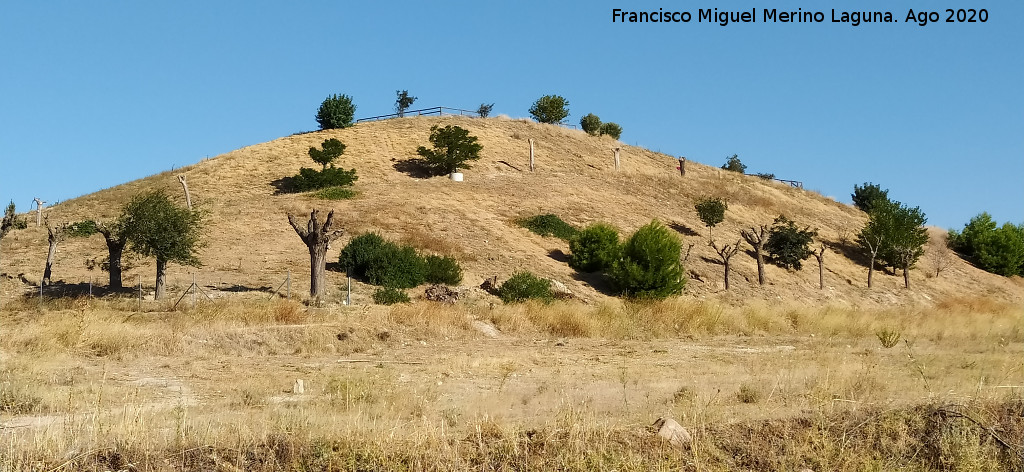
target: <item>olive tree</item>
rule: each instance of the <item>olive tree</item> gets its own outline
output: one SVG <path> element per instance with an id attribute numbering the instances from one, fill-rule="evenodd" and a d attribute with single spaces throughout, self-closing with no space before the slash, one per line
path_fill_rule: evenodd
<path id="1" fill-rule="evenodd" d="M 330 242 L 340 237 L 343 233 L 342 228 L 334 229 L 334 210 L 330 211 L 325 220 L 321 221 L 319 210 L 313 209 L 310 214 L 309 219 L 303 224 L 296 216 L 288 214 L 288 221 L 307 247 L 310 255 L 311 270 L 310 275 L 310 295 L 315 304 L 319 302 L 326 291 L 326 278 L 325 274 L 326 260 L 326 253 Z"/>
<path id="2" fill-rule="evenodd" d="M 196 267 L 202 266 L 196 254 L 200 247 L 203 224 L 203 214 L 196 210 L 190 210 L 174 203 L 163 190 L 155 190 L 135 196 L 123 209 L 122 223 L 130 249 L 145 257 L 155 257 L 156 263 L 155 299 L 161 299 L 165 293 L 167 263 L 173 262 Z"/>

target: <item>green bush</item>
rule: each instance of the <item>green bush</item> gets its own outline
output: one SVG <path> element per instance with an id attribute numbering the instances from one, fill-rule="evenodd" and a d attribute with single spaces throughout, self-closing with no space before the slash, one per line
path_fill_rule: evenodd
<path id="1" fill-rule="evenodd" d="M 394 243 L 388 242 L 378 233 L 365 233 L 351 239 L 347 245 L 342 249 L 339 260 L 340 266 L 344 269 L 352 276 L 358 278 L 365 278 L 371 261 L 385 248 L 390 246 L 394 246 Z"/>
<path id="2" fill-rule="evenodd" d="M 616 140 L 620 139 L 622 132 L 622 127 L 614 122 L 608 122 L 602 124 L 600 128 L 600 134 L 610 136 Z"/>
<path id="3" fill-rule="evenodd" d="M 859 209 L 869 214 L 874 207 L 874 202 L 879 200 L 888 201 L 888 190 L 883 190 L 878 184 L 864 183 L 863 186 L 855 185 L 853 194 L 851 195 L 854 206 Z"/>
<path id="4" fill-rule="evenodd" d="M 756 176 L 764 180 L 766 180 L 770 181 L 775 179 L 775 174 L 771 173 L 757 173 Z"/>
<path id="5" fill-rule="evenodd" d="M 346 95 L 339 95 L 335 94 L 327 97 L 320 106 L 316 115 L 316 120 L 320 126 L 321 130 L 344 128 L 352 126 L 356 107 L 353 103 L 351 97 Z"/>
<path id="6" fill-rule="evenodd" d="M 433 255 L 429 255 L 425 257 L 426 269 L 426 282 L 435 284 L 458 285 L 462 280 L 462 270 L 459 264 L 454 258 L 446 256 L 444 257 Z"/>
<path id="7" fill-rule="evenodd" d="M 959 233 L 953 229 L 948 233 L 951 248 L 972 263 L 983 270 L 1003 276 L 1024 275 L 1024 225 L 1014 225 L 1007 222 L 1000 227 L 987 212 L 983 212 L 970 220 Z"/>
<path id="8" fill-rule="evenodd" d="M 709 237 L 712 228 L 724 220 L 724 214 L 728 207 L 727 202 L 720 198 L 712 198 L 706 197 L 697 201 L 694 207 L 700 219 L 709 229 Z"/>
<path id="9" fill-rule="evenodd" d="M 550 280 L 540 278 L 527 271 L 522 271 L 514 274 L 497 288 L 498 295 L 501 300 L 506 303 L 516 303 L 523 302 L 530 299 L 537 299 L 545 301 L 553 300 L 553 296 L 550 289 Z"/>
<path id="10" fill-rule="evenodd" d="M 308 151 L 309 157 L 315 162 L 322 165 L 323 170 L 330 164 L 344 153 L 347 146 L 338 139 L 332 138 L 323 141 L 319 150 L 315 147 L 310 147 Z"/>
<path id="11" fill-rule="evenodd" d="M 399 303 L 409 303 L 411 298 L 402 290 L 392 287 L 383 287 L 377 289 L 373 294 L 373 301 L 378 304 L 385 305 L 391 305 Z"/>
<path id="12" fill-rule="evenodd" d="M 568 101 L 563 97 L 556 95 L 546 95 L 536 100 L 529 110 L 529 112 L 534 119 L 540 123 L 555 124 L 560 123 L 569 116 Z"/>
<path id="13" fill-rule="evenodd" d="M 355 191 L 349 188 L 343 187 L 330 187 L 319 190 L 311 195 L 317 198 L 327 200 L 341 200 L 350 199 L 355 196 Z"/>
<path id="14" fill-rule="evenodd" d="M 294 191 L 300 192 L 323 189 L 330 187 L 344 187 L 353 185 L 358 178 L 355 169 L 348 170 L 332 167 L 328 167 L 322 170 L 317 170 L 303 167 L 298 174 L 290 179 L 290 188 Z"/>
<path id="15" fill-rule="evenodd" d="M 573 237 L 579 232 L 576 228 L 562 220 L 557 215 L 551 214 L 543 214 L 520 220 L 519 225 L 538 235 L 546 237 L 550 236 L 554 236 L 567 241 Z"/>
<path id="16" fill-rule="evenodd" d="M 585 228 L 569 241 L 569 247 L 570 251 L 569 266 L 580 272 L 599 272 L 610 268 L 618 258 L 620 253 L 619 236 L 618 231 L 610 225 L 602 223 L 595 223 Z"/>
<path id="17" fill-rule="evenodd" d="M 591 113 L 581 118 L 580 123 L 581 128 L 587 133 L 592 136 L 596 136 L 600 134 L 601 128 L 601 121 L 599 117 Z"/>
<path id="18" fill-rule="evenodd" d="M 680 261 L 681 243 L 677 235 L 656 220 L 637 230 L 623 245 L 621 256 L 614 264 L 609 274 L 613 283 L 622 294 L 630 298 L 651 299 L 660 299 L 679 294 L 686 283 Z"/>
<path id="19" fill-rule="evenodd" d="M 441 128 L 435 125 L 431 127 L 431 132 L 429 139 L 434 149 L 429 149 L 423 146 L 418 147 L 417 154 L 423 157 L 423 165 L 434 175 L 445 175 L 456 172 L 460 169 L 469 169 L 468 161 L 478 160 L 483 146 L 477 142 L 477 137 L 470 135 L 467 130 L 458 126 L 449 125 Z"/>
<path id="20" fill-rule="evenodd" d="M 722 169 L 737 172 L 742 174 L 745 173 L 747 166 L 742 163 L 738 157 L 735 153 L 734 155 L 727 157 L 727 161 L 722 167 Z"/>
<path id="21" fill-rule="evenodd" d="M 793 268 L 799 271 L 802 267 L 802 261 L 811 255 L 810 245 L 818 233 L 808 227 L 801 229 L 797 227 L 796 223 L 781 215 L 775 219 L 764 247 L 773 263 L 778 266 L 786 269 Z"/>
<path id="22" fill-rule="evenodd" d="M 368 282 L 374 285 L 399 288 L 412 288 L 422 284 L 426 281 L 426 260 L 416 252 L 415 248 L 408 246 L 399 246 L 392 244 L 385 247 L 378 251 L 370 261 L 366 273 L 366 278 Z"/>

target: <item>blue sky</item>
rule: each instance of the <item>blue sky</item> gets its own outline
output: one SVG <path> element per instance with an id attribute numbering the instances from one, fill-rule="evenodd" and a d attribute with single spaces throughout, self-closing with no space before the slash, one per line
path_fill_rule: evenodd
<path id="1" fill-rule="evenodd" d="M 572 123 L 589 112 L 623 125 L 625 142 L 717 166 L 736 153 L 752 172 L 770 172 L 849 203 L 852 185 L 870 181 L 890 189 L 890 197 L 923 209 L 933 225 L 960 228 L 971 216 L 986 210 L 1000 221 L 1024 222 L 1024 1 L 987 1 L 988 22 L 971 24 L 935 23 L 924 27 L 902 22 L 909 8 L 936 6 L 934 2 L 886 1 L 705 1 L 645 2 L 353 2 L 8 2 L 1 8 L 0 31 L 0 198 L 27 210 L 33 196 L 56 202 L 317 126 L 313 116 L 323 98 L 335 92 L 354 96 L 358 117 L 391 113 L 396 89 L 406 89 L 419 98 L 415 105 L 475 108 L 482 102 L 495 103 L 494 113 L 525 117 L 530 104 L 542 94 L 560 94 L 569 99 Z M 824 24 L 697 24 L 697 9 L 735 9 L 819 10 L 825 12 Z M 691 11 L 695 20 L 681 24 L 612 24 L 612 8 Z M 850 25 L 830 23 L 832 9 L 891 10 L 899 23 Z M 970 8 L 977 2 L 954 0 L 941 7 Z"/>

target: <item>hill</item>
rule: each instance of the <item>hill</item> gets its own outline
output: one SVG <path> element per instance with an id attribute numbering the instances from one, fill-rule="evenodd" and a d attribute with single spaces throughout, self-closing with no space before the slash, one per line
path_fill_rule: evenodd
<path id="1" fill-rule="evenodd" d="M 1015 302 L 1021 301 L 1021 282 L 985 273 L 960 260 L 936 278 L 924 267 L 911 271 L 912 289 L 902 289 L 902 276 L 876 272 L 874 289 L 865 288 L 866 267 L 856 261 L 853 237 L 867 220 L 863 212 L 814 192 L 689 162 L 685 178 L 678 175 L 675 158 L 606 138 L 591 137 L 580 131 L 509 118 L 410 117 L 360 124 L 347 129 L 298 134 L 239 149 L 184 168 L 155 175 L 60 203 L 46 211 L 51 222 L 116 216 L 122 204 L 140 191 L 161 187 L 177 197 L 182 194 L 176 175 L 187 174 L 193 200 L 209 214 L 201 269 L 170 265 L 171 288 L 188 286 L 194 269 L 201 283 L 224 292 L 262 290 L 279 285 L 290 270 L 294 274 L 292 290 L 308 291 L 308 253 L 286 221 L 286 213 L 308 213 L 311 208 L 334 209 L 347 235 L 329 251 L 329 260 L 337 260 L 337 254 L 351 235 L 374 230 L 429 251 L 453 255 L 464 264 L 466 285 L 475 286 L 488 276 L 503 278 L 522 268 L 563 282 L 586 301 L 606 298 L 600 279 L 575 274 L 564 261 L 568 245 L 557 239 L 539 237 L 514 224 L 517 218 L 550 212 L 577 226 L 603 220 L 628 233 L 656 218 L 680 232 L 685 246 L 694 245 L 685 265 L 689 276 L 685 297 L 716 298 L 732 305 L 754 300 L 859 306 L 902 304 L 932 304 L 954 297 L 977 296 Z M 739 239 L 739 230 L 770 222 L 779 214 L 816 229 L 826 246 L 826 290 L 818 290 L 817 264 L 811 258 L 801 271 L 791 272 L 768 265 L 766 287 L 757 286 L 755 260 L 743 251 L 733 259 L 732 288 L 726 293 L 721 286 L 722 270 L 692 205 L 702 196 L 720 196 L 730 202 L 725 222 L 714 229 L 716 240 L 731 243 Z M 402 161 L 415 156 L 415 147 L 426 144 L 431 125 L 455 124 L 466 128 L 483 143 L 482 159 L 466 172 L 466 182 L 453 182 L 445 178 L 420 179 L 403 171 Z M 348 146 L 338 165 L 358 169 L 357 195 L 353 200 L 325 201 L 306 194 L 279 193 L 277 186 L 303 166 L 313 167 L 306 150 L 329 138 L 338 138 Z M 38 281 L 42 272 L 47 250 L 45 229 L 31 225 L 4 238 L 0 264 L 5 275 L 1 295 L 8 299 L 32 288 L 16 280 Z M 102 259 L 106 253 L 101 237 L 65 240 L 59 249 L 53 278 L 70 283 L 105 280 L 105 273 L 86 268 L 86 259 Z M 125 283 L 152 285 L 153 261 L 143 260 L 125 274 Z M 536 172 L 528 171 L 529 139 L 535 140 Z M 615 147 L 621 147 L 622 169 L 614 169 L 612 155 Z M 355 302 L 366 303 L 368 290 L 359 285 Z M 329 279 L 340 286 L 345 276 L 331 271 Z"/>

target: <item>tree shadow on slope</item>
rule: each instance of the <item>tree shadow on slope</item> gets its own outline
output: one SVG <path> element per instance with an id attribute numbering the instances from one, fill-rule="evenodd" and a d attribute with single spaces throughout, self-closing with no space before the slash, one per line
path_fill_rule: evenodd
<path id="1" fill-rule="evenodd" d="M 411 158 L 409 159 L 396 160 L 392 167 L 396 170 L 413 178 L 425 179 L 437 176 L 426 164 L 425 159 L 415 158 Z"/>
<path id="2" fill-rule="evenodd" d="M 686 236 L 701 236 L 701 234 L 695 230 L 683 223 L 674 222 L 668 225 L 670 228 Z"/>
<path id="3" fill-rule="evenodd" d="M 569 264 L 569 255 L 565 253 L 559 249 L 555 249 L 548 252 L 548 257 L 549 257 L 559 262 Z"/>
<path id="4" fill-rule="evenodd" d="M 843 242 L 835 241 L 825 241 L 824 243 L 827 248 L 839 254 L 858 265 L 867 268 L 870 264 L 870 256 L 860 245 L 853 241 L 847 241 Z M 879 262 L 876 259 L 876 264 Z"/>
<path id="5" fill-rule="evenodd" d="M 573 279 L 583 283 L 596 291 L 605 295 L 614 297 L 619 295 L 618 291 L 615 290 L 611 282 L 610 278 L 603 273 L 599 272 L 589 273 L 574 272 L 572 276 Z"/>

